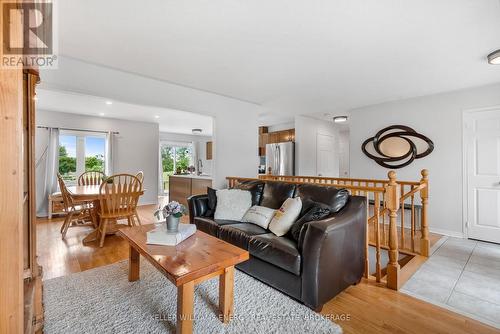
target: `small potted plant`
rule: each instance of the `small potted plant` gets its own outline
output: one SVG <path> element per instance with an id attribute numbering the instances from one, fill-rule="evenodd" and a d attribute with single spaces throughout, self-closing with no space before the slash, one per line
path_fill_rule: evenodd
<path id="1" fill-rule="evenodd" d="M 177 232 L 179 224 L 180 218 L 184 215 L 188 213 L 185 206 L 176 201 L 172 201 L 166 205 L 163 209 L 163 216 L 166 217 L 167 231 L 172 232 Z"/>

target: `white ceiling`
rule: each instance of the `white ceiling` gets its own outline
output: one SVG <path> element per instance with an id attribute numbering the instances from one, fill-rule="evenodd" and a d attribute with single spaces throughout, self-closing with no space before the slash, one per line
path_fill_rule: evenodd
<path id="1" fill-rule="evenodd" d="M 500 0 L 357 0 L 314 0 L 308 1 L 286 0 L 214 0 L 184 1 L 162 0 L 135 1 L 127 0 L 72 0 L 59 2 L 60 48 L 61 54 L 94 63 L 260 104 L 265 108 L 264 116 L 282 118 L 279 114 L 338 113 L 357 107 L 393 100 L 500 82 L 500 66 L 488 65 L 485 58 L 488 53 L 500 47 Z"/>
<path id="2" fill-rule="evenodd" d="M 166 132 L 186 134 L 192 134 L 192 129 L 197 128 L 202 129 L 202 135 L 211 136 L 213 129 L 213 121 L 211 117 L 189 112 L 163 108 L 130 104 L 92 96 L 59 91 L 41 89 L 37 89 L 37 109 L 87 115 L 91 116 L 102 117 L 154 123 L 158 123 L 161 132 Z M 109 100 L 112 104 L 110 105 L 106 104 Z"/>

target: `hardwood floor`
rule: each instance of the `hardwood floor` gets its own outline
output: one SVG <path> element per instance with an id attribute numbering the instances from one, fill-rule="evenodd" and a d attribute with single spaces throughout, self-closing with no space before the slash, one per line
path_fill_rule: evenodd
<path id="1" fill-rule="evenodd" d="M 114 263 L 123 260 L 128 259 L 128 244 L 120 237 L 113 235 L 107 236 L 105 240 L 104 247 L 100 248 L 97 242 L 94 242 L 83 245 L 82 240 L 93 230 L 89 227 L 70 227 L 64 241 L 61 237 L 60 230 L 63 218 L 56 218 L 51 220 L 45 219 L 39 219 L 37 225 L 37 243 L 40 248 L 38 249 L 39 263 L 43 269 L 43 280 L 48 279 L 86 270 Z M 156 209 L 155 205 L 138 207 L 138 212 L 143 224 L 153 223 L 152 212 Z"/>
<path id="2" fill-rule="evenodd" d="M 321 313 L 330 318 L 343 327 L 344 333 L 457 333 L 500 333 L 500 331 L 471 319 L 390 289 L 373 282 L 363 280 L 360 284 L 350 287 L 325 305 Z M 99 248 L 96 242 L 83 246 L 82 239 L 90 232 L 90 228 L 82 227 L 69 228 L 65 242 L 61 238 L 60 229 L 63 219 L 39 219 L 37 224 L 39 263 L 43 268 L 43 276 L 44 280 L 90 269 L 128 259 L 128 244 L 118 236 L 111 236 L 107 237 L 103 248 Z M 152 223 L 152 211 L 157 207 L 152 205 L 140 207 L 138 211 L 143 223 Z"/>

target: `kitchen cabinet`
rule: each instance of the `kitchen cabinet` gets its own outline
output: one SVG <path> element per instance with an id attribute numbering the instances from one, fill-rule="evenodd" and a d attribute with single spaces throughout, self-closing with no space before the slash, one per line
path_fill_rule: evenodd
<path id="1" fill-rule="evenodd" d="M 193 178 L 192 180 L 191 191 L 191 195 L 200 195 L 207 194 L 207 187 L 212 187 L 212 180 L 210 179 L 201 179 Z"/>
<path id="2" fill-rule="evenodd" d="M 278 143 L 280 138 L 280 136 L 279 132 L 273 132 L 269 134 L 269 143 Z"/>
<path id="3" fill-rule="evenodd" d="M 265 154 L 266 146 L 269 142 L 269 135 L 268 133 L 264 133 L 264 134 L 259 135 L 259 156 L 264 156 Z"/>
<path id="4" fill-rule="evenodd" d="M 259 156 L 265 156 L 266 152 L 266 145 L 268 144 L 286 142 L 295 142 L 295 129 L 290 129 L 279 131 L 262 133 L 259 127 Z"/>
<path id="5" fill-rule="evenodd" d="M 207 187 L 212 187 L 212 181 L 210 178 L 200 177 L 188 175 L 174 175 L 169 177 L 169 201 L 176 201 L 186 206 L 187 208 L 187 198 L 193 195 L 199 195 L 207 193 Z"/>
<path id="6" fill-rule="evenodd" d="M 213 158 L 213 142 L 211 141 L 207 142 L 206 143 L 206 160 L 212 160 Z"/>

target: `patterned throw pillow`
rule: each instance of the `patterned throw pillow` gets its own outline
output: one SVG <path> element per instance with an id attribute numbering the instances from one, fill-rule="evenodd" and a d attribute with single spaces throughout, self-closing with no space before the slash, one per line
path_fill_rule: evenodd
<path id="1" fill-rule="evenodd" d="M 214 216 L 217 205 L 217 194 L 216 196 L 217 190 L 214 189 L 210 187 L 207 187 L 208 203 L 207 207 L 208 206 L 207 210 L 205 214 L 206 217 L 212 217 Z"/>
<path id="2" fill-rule="evenodd" d="M 251 206 L 251 193 L 248 191 L 236 189 L 225 189 L 217 191 L 217 204 L 214 219 L 229 220 L 240 221 Z"/>
<path id="3" fill-rule="evenodd" d="M 271 221 L 275 214 L 276 210 L 265 207 L 259 206 L 252 206 L 246 213 L 242 220 L 242 222 L 252 223 L 257 225 L 265 229 L 267 229 Z"/>
<path id="4" fill-rule="evenodd" d="M 302 205 L 301 199 L 298 197 L 294 198 L 288 198 L 276 213 L 269 225 L 269 230 L 273 233 L 278 236 L 283 236 L 288 232 L 299 216 L 301 211 Z"/>
<path id="5" fill-rule="evenodd" d="M 329 207 L 327 205 L 320 203 L 316 203 L 309 207 L 302 217 L 297 220 L 292 226 L 290 231 L 292 236 L 295 241 L 299 241 L 300 233 L 302 228 L 304 224 L 311 221 L 315 221 L 323 219 L 330 215 L 331 212 Z"/>

